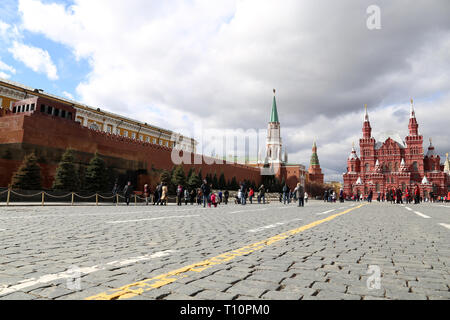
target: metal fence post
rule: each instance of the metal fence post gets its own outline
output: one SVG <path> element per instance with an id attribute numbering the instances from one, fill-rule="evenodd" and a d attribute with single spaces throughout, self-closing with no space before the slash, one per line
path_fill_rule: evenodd
<path id="1" fill-rule="evenodd" d="M 71 203 L 72 207 L 74 203 L 74 192 L 72 192 Z"/>
<path id="2" fill-rule="evenodd" d="M 118 205 L 119 201 L 119 195 L 117 192 L 116 197 L 116 207 Z"/>
<path id="3" fill-rule="evenodd" d="M 98 207 L 98 195 L 96 192 L 96 204 Z"/>
<path id="4" fill-rule="evenodd" d="M 135 207 L 137 204 L 137 196 L 136 193 L 134 199 L 135 197 Z"/>
<path id="5" fill-rule="evenodd" d="M 9 188 L 8 187 L 7 200 L 7 206 L 9 206 L 10 198 L 11 189 Z"/>
<path id="6" fill-rule="evenodd" d="M 45 194 L 42 190 L 42 206 L 44 206 L 44 196 Z"/>

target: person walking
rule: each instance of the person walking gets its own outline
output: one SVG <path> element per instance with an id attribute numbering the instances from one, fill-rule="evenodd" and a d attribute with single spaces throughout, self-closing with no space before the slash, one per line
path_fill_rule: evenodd
<path id="1" fill-rule="evenodd" d="M 161 201 L 161 205 L 167 205 L 168 201 L 168 188 L 166 184 L 164 182 L 162 185 Z"/>
<path id="2" fill-rule="evenodd" d="M 241 190 L 241 204 L 244 205 L 246 204 L 246 188 L 245 183 L 244 181 L 241 185 L 240 192 Z"/>
<path id="3" fill-rule="evenodd" d="M 153 201 L 153 205 L 157 205 L 161 204 L 162 185 L 161 181 L 156 187 L 154 193 Z"/>
<path id="4" fill-rule="evenodd" d="M 133 192 L 133 188 L 130 181 L 129 180 L 126 186 L 125 186 L 123 191 L 125 199 L 127 206 L 129 205 L 131 195 Z"/>
<path id="5" fill-rule="evenodd" d="M 298 199 L 298 206 L 300 207 L 304 207 L 304 195 L 305 197 L 304 187 L 300 184 L 302 183 L 298 183 L 296 188 L 294 190 Z"/>
<path id="6" fill-rule="evenodd" d="M 202 203 L 203 195 L 201 189 L 198 189 L 197 192 L 197 205 L 201 205 Z"/>
<path id="7" fill-rule="evenodd" d="M 192 206 L 195 200 L 196 195 L 196 191 L 195 188 L 192 188 L 191 192 L 190 193 L 190 203 Z"/>
<path id="8" fill-rule="evenodd" d="M 144 185 L 144 189 L 143 191 L 146 203 L 147 206 L 149 202 L 150 190 L 148 184 L 146 184 Z"/>
<path id="9" fill-rule="evenodd" d="M 254 191 L 252 187 L 251 187 L 249 191 L 249 200 L 252 205 L 252 200 L 254 195 Z"/>
<path id="10" fill-rule="evenodd" d="M 368 197 L 368 202 L 371 203 L 372 201 L 373 196 L 373 192 L 372 189 L 370 189 Z"/>
<path id="11" fill-rule="evenodd" d="M 262 199 L 264 205 L 265 203 L 265 188 L 263 184 L 262 184 L 259 189 L 258 192 L 259 190 L 259 201 L 261 201 Z"/>
<path id="12" fill-rule="evenodd" d="M 416 204 L 419 204 L 420 202 L 420 190 L 418 185 L 416 185 L 414 193 L 415 198 L 414 201 L 415 199 L 414 203 Z"/>
<path id="13" fill-rule="evenodd" d="M 325 190 L 324 193 L 324 202 L 327 202 L 328 200 L 328 190 Z"/>
<path id="14" fill-rule="evenodd" d="M 113 200 L 113 204 L 114 204 L 118 205 L 117 200 L 118 199 L 117 195 L 119 192 L 119 187 L 117 182 L 116 181 L 112 190 Z"/>
<path id="15" fill-rule="evenodd" d="M 208 198 L 209 198 L 211 190 L 208 184 L 206 179 L 202 182 L 201 189 L 203 197 L 203 207 L 206 207 L 207 202 L 209 202 Z"/>
<path id="16" fill-rule="evenodd" d="M 228 203 L 229 195 L 229 191 L 226 189 L 224 192 L 224 202 L 226 206 Z"/>
<path id="17" fill-rule="evenodd" d="M 283 187 L 282 191 L 283 193 L 283 204 L 286 204 L 287 200 L 288 202 L 289 193 L 289 189 L 286 184 Z"/>
<path id="18" fill-rule="evenodd" d="M 187 188 L 185 188 L 184 191 L 184 195 L 185 205 L 187 205 L 189 200 L 189 192 Z"/>
<path id="19" fill-rule="evenodd" d="M 220 190 L 218 194 L 219 202 L 217 203 L 221 204 L 223 200 L 223 194 L 221 190 Z"/>
<path id="20" fill-rule="evenodd" d="M 183 194 L 183 189 L 181 185 L 178 185 L 176 192 L 177 205 L 180 206 L 182 205 L 181 201 Z"/>

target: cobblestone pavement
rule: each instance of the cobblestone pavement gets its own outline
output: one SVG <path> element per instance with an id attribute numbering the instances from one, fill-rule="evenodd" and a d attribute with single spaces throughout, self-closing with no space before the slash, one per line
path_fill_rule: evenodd
<path id="1" fill-rule="evenodd" d="M 261 241 L 353 208 L 351 211 L 253 251 L 179 277 L 173 282 L 144 292 L 130 299 L 275 299 L 279 300 L 296 299 L 450 299 L 450 205 L 441 204 L 397 205 L 376 202 L 355 208 L 359 203 L 324 203 L 320 201 L 309 201 L 303 209 L 293 204 L 285 206 L 279 203 L 264 205 L 222 205 L 217 208 L 203 208 L 196 205 L 159 207 L 151 206 L 116 206 L 0 207 L 0 299 L 83 299 L 176 270 Z"/>

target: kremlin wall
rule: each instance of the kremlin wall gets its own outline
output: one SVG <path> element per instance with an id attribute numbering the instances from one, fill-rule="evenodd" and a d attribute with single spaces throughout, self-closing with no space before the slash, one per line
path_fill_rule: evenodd
<path id="1" fill-rule="evenodd" d="M 197 173 L 201 170 L 203 176 L 223 174 L 229 182 L 234 177 L 238 182 L 246 180 L 259 185 L 262 181 L 261 168 L 275 160 L 280 165 L 275 177 L 280 181 L 284 180 L 291 190 L 300 182 L 305 183 L 307 172 L 302 164 L 287 164 L 287 152 L 284 161 L 274 157 L 271 152 L 276 147 L 281 152 L 281 137 L 279 133 L 280 125 L 274 96 L 271 120 L 268 128 L 277 127 L 279 139 L 271 140 L 269 151 L 272 157 L 266 157 L 265 162 L 256 165 L 225 162 L 221 163 L 214 163 L 218 159 L 202 156 L 196 153 L 197 142 L 191 138 L 182 136 L 170 131 L 97 109 L 75 103 L 66 99 L 54 96 L 10 81 L 2 80 L 0 84 L 0 103 L 3 107 L 0 111 L 0 187 L 7 187 L 26 155 L 34 152 L 37 156 L 43 178 L 42 186 L 48 189 L 52 186 L 57 167 L 62 155 L 67 148 L 73 149 L 79 165 L 85 167 L 96 152 L 105 160 L 107 167 L 113 170 L 114 174 L 136 183 L 139 190 L 147 182 L 152 188 L 158 183 L 161 170 L 171 170 L 174 165 L 171 156 L 173 149 L 178 150 L 181 159 L 184 152 L 188 152 L 191 162 L 182 164 L 186 174 L 192 166 Z"/>

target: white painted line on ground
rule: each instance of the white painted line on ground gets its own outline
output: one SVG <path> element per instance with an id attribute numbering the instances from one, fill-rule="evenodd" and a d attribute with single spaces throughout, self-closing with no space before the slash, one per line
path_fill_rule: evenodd
<path id="1" fill-rule="evenodd" d="M 249 212 L 262 211 L 270 209 L 268 208 L 262 208 L 262 209 L 246 210 L 242 210 L 230 212 L 230 214 L 237 213 L 245 212 Z"/>
<path id="2" fill-rule="evenodd" d="M 337 209 L 332 209 L 324 212 L 318 213 L 315 214 L 317 215 L 321 215 L 330 213 L 336 210 Z"/>
<path id="3" fill-rule="evenodd" d="M 450 224 L 440 223 L 438 224 L 448 229 L 450 229 Z"/>
<path id="4" fill-rule="evenodd" d="M 299 218 L 296 219 L 295 219 L 283 222 L 279 222 L 265 226 L 260 227 L 253 229 L 248 230 L 247 232 L 253 233 L 276 227 L 282 225 L 295 221 L 303 220 Z"/>
<path id="5" fill-rule="evenodd" d="M 417 211 L 414 211 L 414 213 L 422 217 L 422 218 L 426 218 L 427 219 L 431 218 L 431 217 Z"/>
<path id="6" fill-rule="evenodd" d="M 410 211 L 412 211 L 412 209 L 408 207 L 406 207 L 404 208 Z"/>
<path id="7" fill-rule="evenodd" d="M 201 215 L 185 215 L 183 216 L 167 216 L 151 218 L 141 219 L 126 220 L 110 221 L 109 221 L 105 223 L 112 224 L 125 223 L 134 222 L 149 221 L 166 219 L 185 218 L 195 217 L 199 217 Z"/>
<path id="8" fill-rule="evenodd" d="M 0 231 L 6 231 L 6 229 L 0 229 Z"/>
<path id="9" fill-rule="evenodd" d="M 15 292 L 41 283 L 46 283 L 62 279 L 73 279 L 74 274 L 80 275 L 84 275 L 92 273 L 98 271 L 104 270 L 112 266 L 122 266 L 132 264 L 137 262 L 144 261 L 167 256 L 176 251 L 174 250 L 164 250 L 166 251 L 157 252 L 153 254 L 146 255 L 127 259 L 119 261 L 114 261 L 101 265 L 89 267 L 79 268 L 75 270 L 68 270 L 60 273 L 52 274 L 45 275 L 38 278 L 32 278 L 23 280 L 14 285 L 10 286 L 0 285 L 0 296 Z"/>

